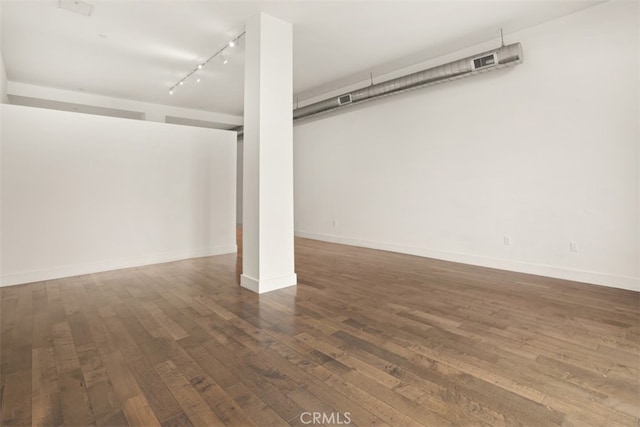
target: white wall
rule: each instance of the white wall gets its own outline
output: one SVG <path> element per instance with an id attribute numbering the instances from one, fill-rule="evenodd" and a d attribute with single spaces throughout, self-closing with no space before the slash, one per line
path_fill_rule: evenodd
<path id="1" fill-rule="evenodd" d="M 7 77 L 6 70 L 2 54 L 0 50 L 0 103 L 8 103 L 9 101 L 7 95 Z M 3 7 L 2 2 L 0 2 L 0 23 L 2 20 L 2 11 Z M 1 46 L 2 36 L 0 30 L 0 44 Z"/>
<path id="2" fill-rule="evenodd" d="M 7 285 L 179 259 L 235 252 L 235 222 L 236 136 L 234 132 L 114 118 L 10 105 L 1 105 L 1 185 L 2 189 L 1 256 L 0 261 L 2 285 Z"/>
<path id="3" fill-rule="evenodd" d="M 6 70 L 3 59 L 1 51 L 0 52 L 0 103 L 8 103 L 7 88 L 7 77 Z"/>
<path id="4" fill-rule="evenodd" d="M 301 123 L 295 126 L 296 234 L 308 237 L 631 289 L 640 290 L 638 280 L 640 259 L 639 246 L 638 5 L 634 2 L 611 2 L 508 36 L 507 43 L 521 41 L 524 49 L 523 65 L 404 94 Z M 484 44 L 422 65 L 422 69 L 494 47 Z M 570 241 L 577 242 L 579 252 L 570 252 Z M 512 246 L 504 246 L 503 236 L 511 236 Z"/>

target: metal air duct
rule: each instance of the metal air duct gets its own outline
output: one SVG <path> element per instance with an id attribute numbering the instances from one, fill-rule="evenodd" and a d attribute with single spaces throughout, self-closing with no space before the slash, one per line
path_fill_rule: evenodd
<path id="1" fill-rule="evenodd" d="M 516 43 L 485 52 L 452 62 L 396 78 L 348 93 L 320 101 L 309 105 L 294 109 L 293 114 L 294 121 L 353 105 L 396 94 L 465 77 L 522 63 L 523 59 L 522 47 L 520 43 Z"/>
<path id="2" fill-rule="evenodd" d="M 311 104 L 293 110 L 293 117 L 294 121 L 377 99 L 429 86 L 511 66 L 523 63 L 523 52 L 521 43 L 514 43 L 438 66 L 396 78 Z M 239 136 L 244 129 L 238 128 Z"/>

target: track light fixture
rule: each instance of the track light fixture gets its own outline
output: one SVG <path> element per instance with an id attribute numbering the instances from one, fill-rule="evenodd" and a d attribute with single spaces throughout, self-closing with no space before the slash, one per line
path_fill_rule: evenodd
<path id="1" fill-rule="evenodd" d="M 235 47 L 238 43 L 241 37 L 245 36 L 245 32 L 243 32 L 237 36 L 226 44 L 212 55 L 206 60 L 200 64 L 179 81 L 169 88 L 169 95 L 173 95 L 178 86 L 183 86 L 186 80 L 190 77 L 195 73 L 202 69 L 211 61 L 215 58 L 219 56 L 223 64 L 227 64 L 229 62 L 228 58 L 224 57 L 223 53 L 227 48 L 231 48 Z M 197 84 L 202 80 L 199 76 L 196 80 Z"/>

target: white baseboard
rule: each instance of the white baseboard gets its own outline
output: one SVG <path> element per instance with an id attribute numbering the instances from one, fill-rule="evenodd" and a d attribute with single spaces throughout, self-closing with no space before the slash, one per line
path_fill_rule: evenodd
<path id="1" fill-rule="evenodd" d="M 356 239 L 340 236 L 321 234 L 296 230 L 295 235 L 300 237 L 348 245 L 408 254 L 442 260 L 493 268 L 538 275 L 617 288 L 635 291 L 640 291 L 640 278 L 590 271 L 572 269 L 563 267 L 487 257 L 476 255 L 443 251 L 424 248 L 418 248 Z"/>
<path id="2" fill-rule="evenodd" d="M 252 277 L 242 274 L 241 277 L 241 286 L 256 293 L 260 294 L 296 285 L 297 283 L 297 275 L 294 273 L 268 279 L 262 279 L 258 280 Z"/>
<path id="3" fill-rule="evenodd" d="M 215 247 L 197 249 L 176 253 L 167 253 L 117 259 L 105 260 L 75 265 L 60 266 L 39 270 L 11 273 L 0 276 L 0 287 L 62 278 L 114 270 L 188 259 L 232 253 L 237 253 L 237 245 Z"/>

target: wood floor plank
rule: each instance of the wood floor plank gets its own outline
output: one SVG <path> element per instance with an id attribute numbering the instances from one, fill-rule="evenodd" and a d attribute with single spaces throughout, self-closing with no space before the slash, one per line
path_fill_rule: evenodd
<path id="1" fill-rule="evenodd" d="M 172 355 L 171 359 L 176 365 L 183 375 L 198 392 L 203 399 L 222 421 L 225 425 L 246 426 L 254 425 L 254 423 L 234 401 L 227 395 L 222 386 L 215 382 L 199 364 L 183 349 L 179 345 L 175 345 L 172 350 Z"/>
<path id="2" fill-rule="evenodd" d="M 349 412 L 354 424 L 363 426 L 384 424 L 390 420 L 401 420 L 405 418 L 383 402 L 377 401 L 346 383 L 338 381 L 337 377 L 329 370 L 324 368 L 323 363 L 331 363 L 333 359 L 324 355 L 314 354 L 314 350 L 304 354 L 299 353 L 296 349 L 287 345 L 281 345 L 274 343 L 271 347 L 274 352 L 280 356 L 280 360 L 272 355 L 270 359 L 275 364 L 288 364 L 293 365 L 287 371 L 294 375 L 298 380 L 309 392 L 318 397 L 341 413 Z M 355 395 L 360 395 L 364 399 L 355 399 Z M 349 368 L 343 368 L 346 372 Z"/>
<path id="3" fill-rule="evenodd" d="M 163 381 L 160 375 L 153 368 L 147 359 L 134 359 L 127 362 L 140 387 L 147 399 L 157 418 L 162 422 L 175 417 L 181 413 L 182 409 Z"/>
<path id="4" fill-rule="evenodd" d="M 8 364 L 13 352 L 13 331 L 15 327 L 18 295 L 19 286 L 0 288 L 2 300 L 0 302 L 0 343 L 3 343 L 0 346 L 0 384 L 5 384 L 5 378 L 7 374 Z"/>
<path id="5" fill-rule="evenodd" d="M 60 394 L 60 400 L 62 408 L 64 423 L 70 425 L 85 425 L 94 424 L 95 420 L 86 387 L 86 384 L 81 369 L 76 346 L 73 340 L 72 332 L 68 322 L 61 322 L 53 325 L 52 328 L 54 339 L 54 349 Z"/>
<path id="6" fill-rule="evenodd" d="M 33 291 L 31 286 L 19 285 L 16 303 L 15 322 L 10 331 L 12 335 L 11 344 L 12 351 L 5 354 L 3 358 L 4 365 L 3 370 L 4 375 L 9 375 L 31 369 L 32 338 L 33 332 Z"/>
<path id="7" fill-rule="evenodd" d="M 193 427 L 193 425 L 190 421 L 187 415 L 183 413 L 180 413 L 180 414 L 166 421 L 161 424 L 162 427 Z"/>
<path id="8" fill-rule="evenodd" d="M 188 417 L 191 422 L 195 427 L 202 426 L 204 427 L 209 426 L 224 425 L 223 421 L 218 417 L 184 376 L 180 372 L 172 360 L 168 360 L 155 366 L 156 370 L 172 393 Z"/>
<path id="9" fill-rule="evenodd" d="M 178 324 L 165 314 L 157 305 L 152 302 L 144 302 L 143 306 L 153 317 L 164 330 L 170 335 L 172 339 L 177 340 L 185 338 L 189 336 L 185 330 L 181 328 Z"/>
<path id="10" fill-rule="evenodd" d="M 33 304 L 32 308 L 33 312 L 33 316 L 32 333 L 33 333 L 31 345 L 33 350 L 40 347 L 48 347 L 52 345 L 51 324 L 49 320 L 48 306 L 47 291 L 45 283 L 41 282 L 34 285 L 33 294 Z"/>
<path id="11" fill-rule="evenodd" d="M 123 404 L 123 412 L 129 423 L 129 425 L 136 426 L 147 426 L 149 427 L 160 426 L 160 423 L 154 413 L 144 395 L 140 395 L 129 399 Z"/>
<path id="12" fill-rule="evenodd" d="M 32 403 L 32 416 L 31 421 L 34 426 L 42 426 L 61 425 L 63 421 L 62 409 L 58 392 L 58 376 L 53 348 L 47 347 L 38 347 L 33 350 L 32 381 L 32 393 L 31 397 Z"/>
<path id="13" fill-rule="evenodd" d="M 230 370 L 209 353 L 204 347 L 200 346 L 196 347 L 191 347 L 186 349 L 189 354 L 210 377 L 220 386 L 226 389 L 238 383 L 239 379 L 235 376 L 231 370 Z"/>
<path id="14" fill-rule="evenodd" d="M 633 426 L 640 424 L 640 293 L 299 238 L 295 239 L 298 287 L 257 295 L 238 286 L 242 254 L 201 258 L 0 288 L 0 425 L 196 426 L 213 425 L 306 426 L 302 413 L 325 414 L 325 425 L 348 413 L 352 425 L 569 426 Z"/>
<path id="15" fill-rule="evenodd" d="M 28 370 L 16 372 L 6 376 L 2 387 L 3 396 L 0 408 L 0 425 L 5 426 L 26 426 L 32 424 L 32 392 L 31 379 L 32 373 Z"/>
<path id="16" fill-rule="evenodd" d="M 269 368 L 263 369 L 259 366 L 249 364 L 249 355 L 246 354 L 239 356 L 243 351 L 240 344 L 233 345 L 232 343 L 222 348 L 218 343 L 207 342 L 204 347 L 210 352 L 211 356 L 216 358 L 236 375 L 250 390 L 256 394 L 276 412 L 281 417 L 286 420 L 292 419 L 297 416 L 302 412 L 302 408 L 286 396 L 286 391 L 296 387 L 295 383 L 290 382 L 283 378 L 279 378 L 277 373 L 270 371 Z M 280 389 L 278 386 L 284 386 Z"/>
<path id="17" fill-rule="evenodd" d="M 261 399 L 247 388 L 244 384 L 239 382 L 226 389 L 228 394 L 244 411 L 253 421 L 257 425 L 273 426 L 275 427 L 288 425 L 287 421 L 282 418 Z"/>
<path id="18" fill-rule="evenodd" d="M 106 325 L 110 348 L 118 348 L 127 365 L 127 369 L 132 375 L 136 385 L 141 392 L 139 396 L 146 396 L 146 402 L 153 410 L 158 420 L 162 422 L 178 415 L 182 410 L 146 357 L 138 344 L 129 333 L 129 331 L 125 325 L 125 320 L 132 318 L 131 314 L 127 312 L 127 308 L 120 305 L 113 310 L 119 315 L 103 319 Z"/>

